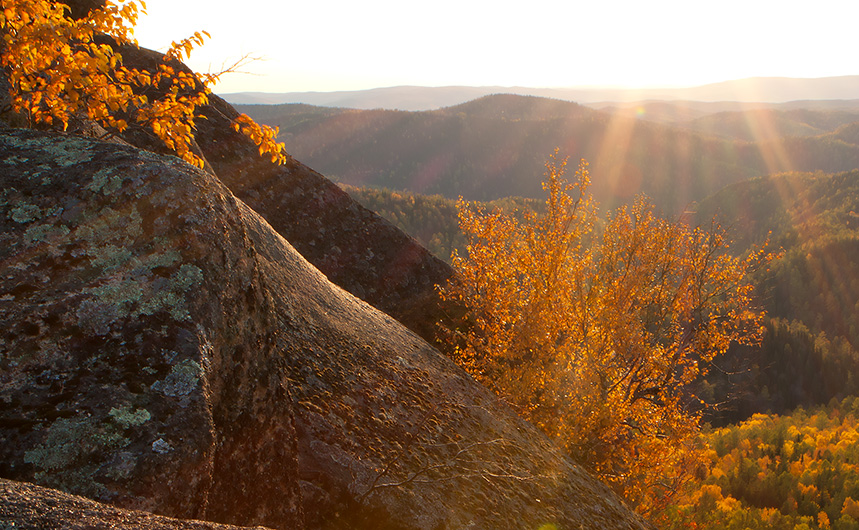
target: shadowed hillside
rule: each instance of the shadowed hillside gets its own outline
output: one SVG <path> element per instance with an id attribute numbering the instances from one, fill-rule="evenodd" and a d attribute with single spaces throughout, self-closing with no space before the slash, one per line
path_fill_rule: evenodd
<path id="1" fill-rule="evenodd" d="M 459 226 L 455 200 L 436 195 L 430 196 L 384 189 L 361 188 L 345 185 L 341 185 L 356 201 L 387 219 L 406 233 L 411 235 L 438 258 L 449 261 L 452 253 L 456 249 L 462 256 L 466 251 L 466 239 Z M 510 197 L 481 204 L 489 210 L 498 208 L 521 219 L 523 211 L 540 211 L 545 207 L 539 200 Z"/>

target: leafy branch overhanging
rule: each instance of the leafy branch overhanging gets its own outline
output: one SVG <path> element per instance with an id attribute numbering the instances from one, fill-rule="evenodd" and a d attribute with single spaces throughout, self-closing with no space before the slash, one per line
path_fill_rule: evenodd
<path id="1" fill-rule="evenodd" d="M 209 33 L 199 32 L 171 45 L 160 64 L 152 71 L 125 67 L 117 47 L 137 44 L 132 35 L 140 12 L 145 12 L 145 2 L 133 0 L 105 0 L 104 5 L 79 18 L 70 18 L 68 5 L 48 0 L 1 0 L 0 31 L 3 40 L 0 61 L 8 76 L 12 110 L 25 116 L 31 123 L 68 128 L 71 120 L 82 117 L 97 122 L 107 130 L 121 133 L 132 126 L 144 127 L 185 161 L 202 168 L 205 163 L 192 147 L 198 108 L 207 104 L 212 85 L 224 74 L 238 67 L 238 63 L 219 73 L 197 74 L 183 71 L 178 62 L 188 57 L 195 46 L 202 45 Z M 269 157 L 273 163 L 283 164 L 286 160 L 282 143 L 276 143 L 277 129 L 259 125 L 244 113 L 233 120 L 231 126 L 253 140 L 259 148 L 260 155 Z"/>

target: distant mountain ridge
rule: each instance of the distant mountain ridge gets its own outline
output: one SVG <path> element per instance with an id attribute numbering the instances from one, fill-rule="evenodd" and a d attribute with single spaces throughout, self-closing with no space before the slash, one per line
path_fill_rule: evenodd
<path id="1" fill-rule="evenodd" d="M 438 87 L 400 86 L 351 91 L 271 93 L 259 92 L 248 92 L 221 94 L 231 104 L 268 104 L 301 103 L 323 106 L 363 109 L 383 109 L 415 111 L 436 109 L 455 105 L 487 95 L 498 94 L 510 94 L 536 96 L 572 101 L 601 107 L 611 102 L 632 102 L 654 100 L 683 100 L 705 102 L 730 101 L 752 103 L 782 103 L 801 100 L 859 100 L 859 75 L 817 78 L 757 77 L 684 88 L 626 89 L 581 87 L 565 88 L 548 88 L 488 86 L 482 87 L 454 86 Z"/>

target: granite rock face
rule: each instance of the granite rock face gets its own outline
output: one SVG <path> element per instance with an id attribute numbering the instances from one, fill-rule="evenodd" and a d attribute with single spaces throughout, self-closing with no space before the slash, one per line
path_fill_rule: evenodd
<path id="1" fill-rule="evenodd" d="M 293 412 L 277 346 L 277 329 L 271 297 L 263 286 L 256 255 L 240 217 L 236 200 L 219 181 L 173 158 L 85 139 L 19 131 L 0 134 L 0 264 L 0 476 L 30 481 L 123 506 L 178 517 L 287 528 L 301 525 Z"/>
<path id="2" fill-rule="evenodd" d="M 105 528 L 116 530 L 241 530 L 247 528 L 200 521 L 175 519 L 140 511 L 125 510 L 59 491 L 30 484 L 0 479 L 0 528 L 20 530 L 89 530 Z M 262 527 L 254 527 L 254 530 L 266 530 Z"/>
<path id="3" fill-rule="evenodd" d="M 257 224 L 249 223 L 249 233 L 261 255 L 264 272 L 276 303 L 281 343 L 295 406 L 303 504 L 308 528 L 376 529 L 541 528 L 548 524 L 570 529 L 645 528 L 645 524 L 627 509 L 612 492 L 563 456 L 542 433 L 519 417 L 456 365 L 398 322 L 337 287 L 312 267 L 302 266 L 303 258 L 257 216 Z"/>
<path id="4" fill-rule="evenodd" d="M 26 131 L 0 133 L 0 330 L 0 476 L 41 484 L 113 504 L 177 517 L 283 528 L 322 528 L 367 529 L 542 528 L 647 528 L 606 487 L 595 481 L 452 362 L 398 322 L 330 282 L 260 216 L 211 175 L 192 168 L 177 159 L 90 140 Z"/>

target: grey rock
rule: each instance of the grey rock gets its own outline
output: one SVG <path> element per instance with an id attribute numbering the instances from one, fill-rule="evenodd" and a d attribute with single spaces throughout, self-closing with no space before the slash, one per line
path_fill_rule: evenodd
<path id="1" fill-rule="evenodd" d="M 20 130 L 0 134 L 2 192 L 0 196 L 0 328 L 0 476 L 34 482 L 121 506 L 177 517 L 290 528 L 302 525 L 293 412 L 277 349 L 277 326 L 270 296 L 263 287 L 253 243 L 247 237 L 236 199 L 218 180 L 174 158 L 86 139 Z M 76 204 L 74 217 L 63 216 L 67 204 Z"/>

